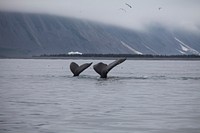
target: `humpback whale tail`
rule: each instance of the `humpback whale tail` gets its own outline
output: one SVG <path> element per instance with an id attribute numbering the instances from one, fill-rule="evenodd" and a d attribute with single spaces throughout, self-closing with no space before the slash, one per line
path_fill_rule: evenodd
<path id="1" fill-rule="evenodd" d="M 79 76 L 79 74 L 89 67 L 92 63 L 93 62 L 89 63 L 86 63 L 79 66 L 77 63 L 73 62 L 70 64 L 70 68 L 71 72 L 75 75 L 73 76 Z"/>
<path id="2" fill-rule="evenodd" d="M 119 59 L 113 62 L 108 65 L 101 62 L 97 64 L 94 65 L 93 68 L 101 77 L 102 78 L 107 78 L 107 75 L 110 70 L 116 66 L 120 64 L 126 60 L 126 58 L 122 58 L 124 59 Z"/>

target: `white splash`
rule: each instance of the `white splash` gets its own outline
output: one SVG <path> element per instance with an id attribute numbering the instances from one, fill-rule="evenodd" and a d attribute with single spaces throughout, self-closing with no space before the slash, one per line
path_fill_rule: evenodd
<path id="1" fill-rule="evenodd" d="M 136 50 L 127 44 L 122 41 L 121 42 L 123 46 L 124 46 L 135 53 L 138 54 L 142 55 L 143 53 L 140 52 Z"/>

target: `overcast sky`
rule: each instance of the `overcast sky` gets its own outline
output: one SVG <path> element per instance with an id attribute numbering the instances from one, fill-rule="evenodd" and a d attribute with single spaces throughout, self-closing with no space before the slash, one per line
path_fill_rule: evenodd
<path id="1" fill-rule="evenodd" d="M 85 18 L 91 20 L 122 26 L 130 28 L 140 29 L 146 25 L 150 23 L 155 22 L 172 27 L 179 27 L 191 30 L 200 30 L 200 0 L 0 0 L 0 10 L 24 11 L 29 12 L 39 12 L 57 15 L 74 17 L 79 18 Z M 132 6 L 132 8 L 126 5 L 126 3 Z"/>

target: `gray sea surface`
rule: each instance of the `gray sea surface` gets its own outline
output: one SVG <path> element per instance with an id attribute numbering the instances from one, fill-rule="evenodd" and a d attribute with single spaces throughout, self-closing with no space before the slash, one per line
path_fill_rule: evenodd
<path id="1" fill-rule="evenodd" d="M 0 133 L 200 133 L 200 61 L 164 61 L 128 60 L 112 69 L 109 73 L 107 79 L 101 79 L 97 73 L 93 70 L 92 66 L 87 69 L 78 77 L 73 77 L 68 67 L 73 60 L 27 59 L 0 59 Z M 113 60 L 74 60 L 79 64 L 90 62 L 97 63 L 101 61 L 109 64 Z"/>

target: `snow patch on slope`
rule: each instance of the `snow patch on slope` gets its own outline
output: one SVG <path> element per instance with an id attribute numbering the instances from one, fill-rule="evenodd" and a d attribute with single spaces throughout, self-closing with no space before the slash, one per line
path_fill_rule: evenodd
<path id="1" fill-rule="evenodd" d="M 197 54 L 200 55 L 200 53 L 196 50 L 187 45 L 178 39 L 178 38 L 175 37 L 174 39 L 175 39 L 176 41 L 179 42 L 179 45 L 181 46 L 181 48 L 183 51 L 177 50 L 183 54 L 183 53 L 188 52 L 192 53 L 192 54 Z M 185 51 L 183 52 L 183 51 Z"/>
<path id="2" fill-rule="evenodd" d="M 142 55 L 143 53 L 140 52 L 131 47 L 127 44 L 122 41 L 121 42 L 122 45 L 130 50 L 135 53 L 138 54 Z"/>
<path id="3" fill-rule="evenodd" d="M 32 28 L 30 23 L 31 23 L 31 20 L 27 19 L 24 15 L 23 18 L 24 16 L 24 21 L 28 27 L 30 32 L 30 33 L 34 39 L 37 45 L 42 48 L 42 45 L 38 39 L 37 35 L 35 33 L 33 28 Z M 28 22 L 29 20 L 30 22 Z"/>
<path id="4" fill-rule="evenodd" d="M 187 54 L 185 52 L 180 50 L 176 49 L 178 51 L 182 54 Z"/>
<path id="5" fill-rule="evenodd" d="M 144 46 L 155 54 L 159 55 L 156 51 L 149 47 L 145 45 Z"/>

